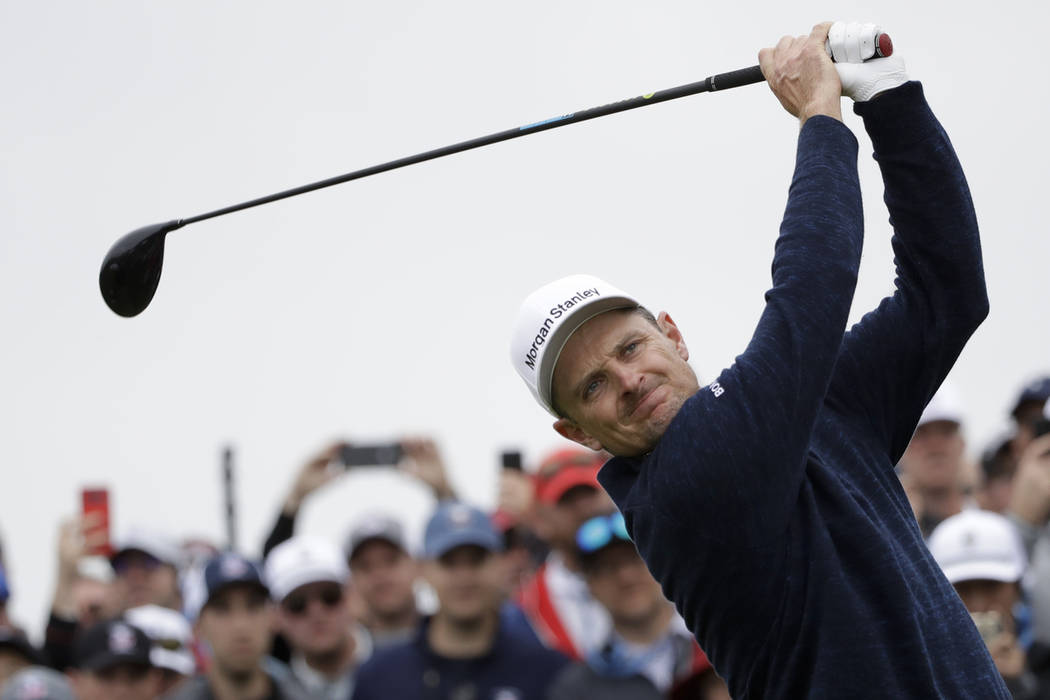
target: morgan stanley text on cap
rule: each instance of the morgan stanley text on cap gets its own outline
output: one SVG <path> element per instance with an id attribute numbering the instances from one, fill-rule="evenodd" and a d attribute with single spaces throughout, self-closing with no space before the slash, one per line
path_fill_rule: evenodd
<path id="1" fill-rule="evenodd" d="M 555 366 L 562 350 L 573 333 L 591 318 L 610 310 L 639 307 L 635 299 L 598 278 L 588 275 L 572 275 L 547 284 L 530 294 L 522 305 L 514 325 L 511 347 L 511 360 L 517 372 L 523 379 L 538 402 L 553 415 L 558 416 L 552 405 L 552 380 Z"/>

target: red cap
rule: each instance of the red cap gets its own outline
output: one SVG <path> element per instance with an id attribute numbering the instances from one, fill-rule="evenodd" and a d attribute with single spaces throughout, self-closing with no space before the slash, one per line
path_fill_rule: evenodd
<path id="1" fill-rule="evenodd" d="M 551 453 L 541 462 L 536 475 L 536 496 L 539 501 L 551 504 L 556 503 L 570 489 L 577 486 L 586 486 L 596 489 L 601 489 L 597 479 L 598 472 L 608 457 L 605 453 L 581 449 L 565 448 Z"/>

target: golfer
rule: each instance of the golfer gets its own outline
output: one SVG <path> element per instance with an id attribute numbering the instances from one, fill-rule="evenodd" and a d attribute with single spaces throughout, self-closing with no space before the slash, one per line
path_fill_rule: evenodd
<path id="1" fill-rule="evenodd" d="M 666 312 L 655 318 L 632 297 L 591 276 L 575 276 L 549 284 L 527 297 L 515 325 L 512 360 L 539 402 L 556 416 L 556 432 L 589 447 L 614 454 L 598 478 L 623 513 L 638 550 L 736 698 L 1006 698 L 1010 697 L 965 608 L 929 554 L 894 469 L 925 406 L 988 311 L 977 224 L 963 173 L 944 131 L 897 56 L 853 64 L 873 40 L 873 26 L 819 24 L 808 37 L 788 38 L 758 54 L 763 72 L 780 103 L 800 121 L 796 164 L 773 261 L 773 280 L 760 321 L 747 348 L 713 383 L 700 387 L 682 334 Z M 845 330 L 861 257 L 863 217 L 857 170 L 857 140 L 841 121 L 840 96 L 853 97 L 883 175 L 896 255 L 896 292 L 849 331 Z M 828 32 L 835 64 L 824 51 Z"/>

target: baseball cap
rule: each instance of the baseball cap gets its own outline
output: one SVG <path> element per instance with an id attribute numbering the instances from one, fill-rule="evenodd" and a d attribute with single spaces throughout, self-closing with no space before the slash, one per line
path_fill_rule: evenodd
<path id="1" fill-rule="evenodd" d="M 168 669 L 184 676 L 193 675 L 196 665 L 193 655 L 189 648 L 192 636 L 190 624 L 183 615 L 173 610 L 155 605 L 144 605 L 125 611 L 125 618 L 129 623 L 145 632 L 152 644 L 150 658 L 154 666 L 164 669 Z"/>
<path id="2" fill-rule="evenodd" d="M 150 641 L 144 632 L 122 619 L 116 619 L 96 623 L 79 634 L 74 641 L 73 661 L 76 668 L 85 670 L 96 671 L 107 669 L 122 664 L 151 666 L 150 651 Z"/>
<path id="3" fill-rule="evenodd" d="M 1011 415 L 1016 417 L 1023 405 L 1030 402 L 1035 403 L 1046 403 L 1048 398 L 1050 398 L 1050 376 L 1043 376 L 1035 379 L 1026 384 L 1021 390 L 1015 402 L 1011 411 Z"/>
<path id="4" fill-rule="evenodd" d="M 550 283 L 536 290 L 525 299 L 514 323 L 510 353 L 512 364 L 538 402 L 551 414 L 557 416 L 552 403 L 552 380 L 555 366 L 562 350 L 573 333 L 591 318 L 610 310 L 637 307 L 639 303 L 632 297 L 596 277 L 588 275 L 572 275 Z"/>
<path id="5" fill-rule="evenodd" d="M 23 656 L 30 664 L 42 664 L 43 660 L 40 653 L 29 641 L 25 634 L 21 631 L 12 627 L 6 626 L 0 626 L 0 648 L 6 648 L 11 649 Z"/>
<path id="6" fill-rule="evenodd" d="M 595 489 L 601 488 L 596 476 L 609 455 L 591 450 L 575 448 L 563 448 L 550 453 L 540 462 L 535 479 L 537 500 L 551 504 L 557 503 L 566 492 L 577 486 L 586 486 Z"/>
<path id="7" fill-rule="evenodd" d="M 403 526 L 397 519 L 384 514 L 369 514 L 360 519 L 350 532 L 346 546 L 346 559 L 351 559 L 361 546 L 368 542 L 376 540 L 384 541 L 403 551 L 407 552 Z"/>
<path id="8" fill-rule="evenodd" d="M 1026 556 L 1019 538 L 1013 526 L 1007 518 L 996 513 L 971 508 L 948 518 L 935 528 L 928 541 L 930 551 L 948 579 L 952 583 L 976 579 L 1006 582 L 1015 582 L 1021 579 L 1027 565 Z"/>
<path id="9" fill-rule="evenodd" d="M 942 421 L 954 423 L 961 426 L 964 422 L 963 413 L 963 403 L 960 395 L 954 386 L 944 382 L 931 399 L 925 408 L 918 423 L 919 426 L 929 423 Z"/>
<path id="10" fill-rule="evenodd" d="M 13 674 L 3 686 L 0 695 L 0 700 L 76 700 L 68 680 L 65 675 L 51 669 L 40 667 L 30 667 Z"/>
<path id="11" fill-rule="evenodd" d="M 457 502 L 445 502 L 440 504 L 426 525 L 424 536 L 424 555 L 430 559 L 436 559 L 458 546 L 475 545 L 490 551 L 503 551 L 503 541 L 488 516 L 478 508 Z"/>
<path id="12" fill-rule="evenodd" d="M 316 582 L 334 582 L 340 584 L 346 583 L 349 573 L 346 559 L 336 546 L 324 539 L 308 536 L 297 536 L 280 544 L 271 551 L 265 562 L 265 577 L 274 600 L 281 601 L 300 586 Z"/>
<path id="13" fill-rule="evenodd" d="M 269 596 L 269 590 L 264 581 L 258 565 L 236 553 L 228 552 L 213 557 L 193 578 L 187 580 L 184 591 L 186 614 L 191 620 L 199 617 L 201 610 L 222 590 L 235 585 L 254 586 Z"/>
<path id="14" fill-rule="evenodd" d="M 135 527 L 128 532 L 125 537 L 118 542 L 118 546 L 109 559 L 116 569 L 118 562 L 123 556 L 132 551 L 142 552 L 165 564 L 177 567 L 181 558 L 181 553 L 176 542 L 166 535 L 155 530 L 145 527 Z"/>

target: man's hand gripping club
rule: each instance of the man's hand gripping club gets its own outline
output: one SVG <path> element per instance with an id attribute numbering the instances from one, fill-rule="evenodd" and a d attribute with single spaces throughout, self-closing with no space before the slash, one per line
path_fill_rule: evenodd
<path id="1" fill-rule="evenodd" d="M 883 58 L 874 58 L 878 44 L 879 28 L 873 24 L 826 22 L 815 26 L 809 36 L 783 37 L 776 47 L 759 51 L 760 67 L 770 87 L 786 110 L 800 119 L 800 127 L 811 116 L 821 114 L 841 120 L 840 97 L 847 96 L 857 101 L 869 100 L 881 92 L 899 86 L 908 80 L 903 61 L 894 55 Z"/>

